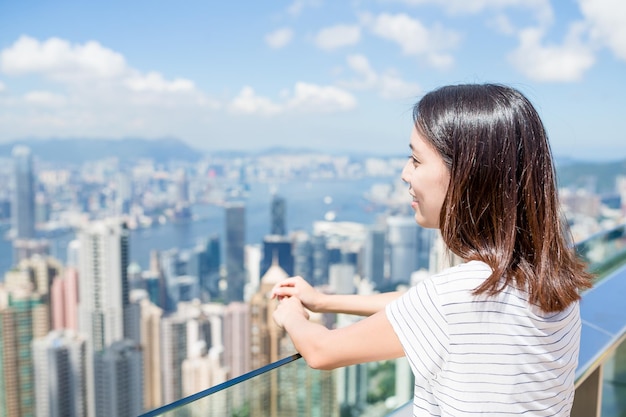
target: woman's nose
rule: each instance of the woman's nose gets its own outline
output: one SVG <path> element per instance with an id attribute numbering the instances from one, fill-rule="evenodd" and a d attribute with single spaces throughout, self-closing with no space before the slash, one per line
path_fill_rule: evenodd
<path id="1" fill-rule="evenodd" d="M 401 180 L 406 183 L 409 183 L 409 176 L 410 162 L 412 161 L 407 161 L 404 166 L 401 173 Z"/>

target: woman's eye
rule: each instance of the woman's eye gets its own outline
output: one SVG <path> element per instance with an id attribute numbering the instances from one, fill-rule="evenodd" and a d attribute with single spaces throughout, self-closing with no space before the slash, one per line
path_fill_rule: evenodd
<path id="1" fill-rule="evenodd" d="M 408 157 L 411 162 L 412 162 L 413 166 L 417 166 L 419 163 L 419 162 L 416 158 L 415 156 L 411 155 Z"/>

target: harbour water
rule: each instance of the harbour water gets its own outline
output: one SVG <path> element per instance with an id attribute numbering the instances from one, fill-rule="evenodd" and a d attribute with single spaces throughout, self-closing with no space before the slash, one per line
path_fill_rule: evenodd
<path id="1" fill-rule="evenodd" d="M 286 201 L 286 223 L 288 231 L 299 230 L 311 231 L 313 222 L 331 217 L 336 221 L 349 221 L 367 224 L 374 224 L 378 216 L 385 212 L 386 206 L 373 204 L 364 197 L 364 193 L 374 184 L 384 182 L 393 183 L 395 179 L 379 179 L 367 178 L 355 180 L 290 181 L 278 184 L 251 183 L 246 199 L 246 241 L 250 244 L 262 243 L 263 236 L 270 232 L 270 204 L 274 188 Z M 194 205 L 192 209 L 194 216 L 192 220 L 160 224 L 147 228 L 132 230 L 130 234 L 130 260 L 140 265 L 143 270 L 148 268 L 150 254 L 152 250 L 165 250 L 174 248 L 185 249 L 191 248 L 211 235 L 218 235 L 223 241 L 224 232 L 224 208 L 216 205 Z M 50 238 L 50 255 L 64 262 L 67 260 L 67 244 L 76 237 L 74 231 Z M 0 271 L 4 272 L 11 268 L 13 263 L 11 242 L 3 239 L 0 242 Z"/>

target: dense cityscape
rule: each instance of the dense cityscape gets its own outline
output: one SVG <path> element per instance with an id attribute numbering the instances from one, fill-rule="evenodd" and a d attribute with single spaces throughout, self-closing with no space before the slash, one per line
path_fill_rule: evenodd
<path id="1" fill-rule="evenodd" d="M 290 341 L 271 319 L 275 301 L 268 298 L 268 292 L 277 281 L 298 274 L 323 291 L 348 294 L 391 290 L 414 283 L 456 261 L 446 253 L 436 232 L 418 227 L 409 211 L 406 187 L 398 180 L 405 158 L 346 157 L 319 153 L 229 157 L 206 157 L 196 162 L 158 163 L 148 158 L 127 163 L 113 157 L 72 166 L 56 166 L 24 146 L 15 146 L 11 157 L 0 163 L 0 217 L 3 227 L 3 258 L 11 259 L 0 285 L 0 416 L 134 416 L 193 394 L 295 353 Z M 357 393 L 331 396 L 336 403 L 321 402 L 303 415 L 334 415 L 338 409 L 350 416 L 368 402 L 390 407 L 408 400 L 411 395 L 410 372 L 403 360 L 345 371 L 344 377 L 316 380 L 302 368 L 300 377 L 321 392 Z M 560 189 L 563 211 L 577 242 L 625 221 L 626 176 L 620 176 L 611 194 L 599 195 L 593 187 Z M 270 387 L 264 399 L 230 398 L 231 415 L 259 415 L 259 411 L 268 407 L 287 414 L 297 406 Z M 164 229 L 168 226 L 196 229 L 182 245 L 171 236 L 162 238 L 165 242 L 143 242 L 147 260 L 133 252 L 142 231 Z M 313 196 L 315 183 L 323 190 L 341 182 L 352 195 L 343 206 L 335 206 L 330 192 Z M 297 209 L 302 216 L 295 226 L 288 224 L 298 200 L 316 200 L 320 210 Z M 342 326 L 354 319 L 343 315 L 312 316 L 327 326 Z M 209 220 L 213 226 L 211 230 L 200 228 Z"/>

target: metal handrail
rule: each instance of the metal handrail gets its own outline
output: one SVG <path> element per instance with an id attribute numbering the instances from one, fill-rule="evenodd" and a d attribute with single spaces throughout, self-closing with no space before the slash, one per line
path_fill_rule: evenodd
<path id="1" fill-rule="evenodd" d="M 167 412 L 171 411 L 182 406 L 229 388 L 245 381 L 293 362 L 301 358 L 301 354 L 297 353 L 290 356 L 251 371 L 240 376 L 236 377 L 197 393 L 152 410 L 137 417 L 154 417 L 162 415 Z"/>

